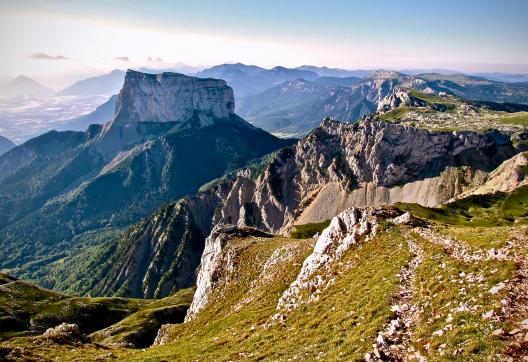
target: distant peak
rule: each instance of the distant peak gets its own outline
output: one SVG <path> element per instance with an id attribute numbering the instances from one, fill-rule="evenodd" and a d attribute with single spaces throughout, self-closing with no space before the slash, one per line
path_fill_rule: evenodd
<path id="1" fill-rule="evenodd" d="M 22 82 L 26 83 L 41 84 L 36 81 L 32 79 L 27 76 L 23 75 L 18 75 L 17 77 L 10 81 L 11 84 L 16 83 L 22 83 Z"/>
<path id="2" fill-rule="evenodd" d="M 16 80 L 28 80 L 33 81 L 32 79 L 27 76 L 23 75 L 19 75 L 15 78 L 13 79 Z"/>
<path id="3" fill-rule="evenodd" d="M 397 78 L 405 76 L 405 75 L 396 71 L 386 70 L 381 69 L 383 70 L 378 70 L 372 71 L 371 76 L 373 78 Z"/>

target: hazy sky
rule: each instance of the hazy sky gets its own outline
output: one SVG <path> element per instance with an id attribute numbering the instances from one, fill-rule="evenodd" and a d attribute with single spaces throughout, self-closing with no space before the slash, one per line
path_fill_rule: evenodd
<path id="1" fill-rule="evenodd" d="M 144 65 L 163 66 L 180 62 L 192 65 L 211 65 L 226 62 L 242 62 L 268 67 L 276 65 L 295 66 L 310 64 L 349 68 L 447 68 L 468 71 L 528 72 L 528 0 L 411 0 L 273 1 L 219 1 L 194 0 L 178 1 L 74 1 L 0 0 L 0 78 L 24 74 L 58 85 L 62 82 L 112 69 Z"/>

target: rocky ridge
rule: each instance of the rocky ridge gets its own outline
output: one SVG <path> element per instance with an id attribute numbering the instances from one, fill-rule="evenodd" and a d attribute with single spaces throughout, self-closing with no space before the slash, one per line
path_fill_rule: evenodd
<path id="1" fill-rule="evenodd" d="M 318 300 L 318 295 L 332 283 L 332 279 L 325 279 L 326 271 L 330 269 L 335 262 L 339 261 L 347 250 L 361 241 L 367 242 L 370 238 L 375 237 L 379 226 L 377 218 L 385 218 L 396 217 L 400 212 L 395 209 L 363 209 L 352 208 L 345 210 L 331 220 L 330 224 L 321 234 L 318 238 L 312 253 L 306 258 L 296 279 L 282 295 L 278 302 L 277 307 L 279 311 L 287 312 L 297 308 L 302 304 Z M 273 319 L 285 319 L 285 314 L 276 314 Z"/>
<path id="2" fill-rule="evenodd" d="M 353 207 L 356 200 L 346 197 L 367 185 L 391 190 L 413 182 L 425 182 L 442 174 L 451 168 L 469 168 L 468 177 L 478 177 L 481 172 L 489 172 L 504 160 L 512 156 L 516 151 L 507 135 L 496 132 L 479 133 L 473 132 L 432 132 L 412 127 L 407 127 L 372 119 L 366 119 L 358 124 L 349 125 L 327 119 L 315 130 L 295 146 L 281 150 L 255 181 L 239 175 L 234 182 L 229 195 L 217 213 L 215 223 L 220 222 L 241 225 L 249 225 L 274 233 L 286 232 L 300 216 L 315 205 L 323 209 L 323 200 L 317 198 L 320 191 L 332 184 L 344 192 L 344 199 L 333 201 L 341 210 L 330 209 L 336 214 L 347 207 Z M 435 189 L 429 190 L 425 197 L 417 194 L 404 201 L 427 204 L 427 195 L 433 195 L 435 203 L 442 203 L 464 190 L 454 189 L 441 190 L 438 184 Z M 305 219 L 303 223 L 320 222 L 333 216 L 322 215 L 319 220 Z M 380 203 L 392 203 L 400 199 L 382 199 Z"/>
<path id="3" fill-rule="evenodd" d="M 516 152 L 507 135 L 495 132 L 482 133 L 470 132 L 434 132 L 372 119 L 367 119 L 356 125 L 350 125 L 326 119 L 321 126 L 296 145 L 279 151 L 256 176 L 248 170 L 241 170 L 228 176 L 215 185 L 193 197 L 188 197 L 180 203 L 192 205 L 189 209 L 193 215 L 201 215 L 202 219 L 198 227 L 204 238 L 209 235 L 207 241 L 198 242 L 205 246 L 198 282 L 199 287 L 190 314 L 194 313 L 205 303 L 209 282 L 215 269 L 214 262 L 221 254 L 222 227 L 235 228 L 252 227 L 274 234 L 288 234 L 293 225 L 325 221 L 333 217 L 349 207 L 361 207 L 391 203 L 399 201 L 416 202 L 430 207 L 446 201 L 477 184 L 482 183 L 489 171 Z M 371 196 L 371 200 L 355 196 L 372 189 L 384 197 Z M 172 242 L 179 243 L 176 237 Z M 194 280 L 189 275 L 187 280 Z"/>

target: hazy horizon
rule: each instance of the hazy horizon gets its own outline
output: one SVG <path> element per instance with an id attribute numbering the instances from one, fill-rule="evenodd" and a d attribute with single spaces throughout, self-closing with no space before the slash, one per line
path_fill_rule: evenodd
<path id="1" fill-rule="evenodd" d="M 5 80 L 23 74 L 56 88 L 63 87 L 75 80 L 107 72 L 115 68 L 172 67 L 178 63 L 201 68 L 217 64 L 239 62 L 269 68 L 278 65 L 294 67 L 306 64 L 351 69 L 446 69 L 464 72 L 487 72 L 528 73 L 528 45 L 524 40 L 527 28 L 523 18 L 528 11 L 528 3 L 520 0 L 498 1 L 465 1 L 462 5 L 452 0 L 436 4 L 412 0 L 401 2 L 396 6 L 390 1 L 363 2 L 331 1 L 323 5 L 316 1 L 248 3 L 241 1 L 216 2 L 203 0 L 194 2 L 155 1 L 149 4 L 139 1 L 106 1 L 78 2 L 33 0 L 22 2 L 7 0 L 0 4 L 2 22 L 0 26 L 2 56 L 0 70 L 0 78 Z"/>

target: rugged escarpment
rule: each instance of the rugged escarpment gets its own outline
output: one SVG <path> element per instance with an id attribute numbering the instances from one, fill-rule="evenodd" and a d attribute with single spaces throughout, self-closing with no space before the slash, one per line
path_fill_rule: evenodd
<path id="1" fill-rule="evenodd" d="M 217 213 L 215 222 L 254 226 L 272 232 L 284 232 L 299 218 L 307 223 L 329 219 L 348 206 L 369 206 L 400 201 L 415 202 L 426 205 L 438 204 L 460 193 L 474 181 L 480 179 L 504 160 L 517 153 L 507 134 L 492 131 L 481 133 L 465 131 L 457 132 L 434 132 L 372 119 L 366 119 L 358 124 L 350 125 L 328 120 L 293 147 L 281 150 L 256 180 L 241 176 L 234 181 L 231 192 Z"/>
<path id="2" fill-rule="evenodd" d="M 120 122 L 183 122 L 188 120 L 196 114 L 209 116 L 220 119 L 229 117 L 235 111 L 235 104 L 233 90 L 222 80 L 197 78 L 175 73 L 150 74 L 129 70 L 125 77 L 125 81 L 116 105 L 116 119 Z"/>
<path id="3" fill-rule="evenodd" d="M 211 126 L 218 120 L 231 120 L 236 123 L 241 121 L 234 115 L 235 105 L 233 91 L 223 80 L 211 79 L 202 79 L 175 73 L 149 74 L 128 70 L 126 74 L 124 84 L 117 98 L 115 115 L 112 121 L 106 124 L 100 135 L 97 148 L 98 152 L 108 159 L 114 157 L 116 153 L 122 151 L 153 138 L 156 134 L 165 132 L 174 127 L 200 127 Z"/>
<path id="4" fill-rule="evenodd" d="M 98 233 L 105 234 L 108 228 L 126 228 L 153 212 L 161 205 L 195 193 L 201 185 L 243 166 L 249 161 L 291 144 L 296 141 L 279 139 L 253 126 L 234 114 L 233 92 L 223 80 L 200 79 L 172 73 L 153 75 L 129 71 L 117 100 L 116 113 L 112 121 L 102 126 L 91 126 L 87 132 L 53 132 L 31 140 L 0 157 L 0 267 L 13 269 L 16 275 L 41 280 L 40 268 L 64 257 L 66 264 L 81 252 L 91 259 L 95 253 L 82 246 L 84 233 L 94 233 L 88 242 L 92 247 L 100 243 Z M 54 265 L 66 279 L 76 269 L 72 264 L 67 272 L 64 265 Z M 54 288 L 55 280 L 46 277 L 44 286 Z M 133 287 L 133 295 L 140 295 L 138 287 Z M 204 225 L 203 217 L 199 215 L 197 224 Z M 155 295 L 153 289 L 146 294 Z M 93 280 L 85 285 L 94 285 Z"/>

